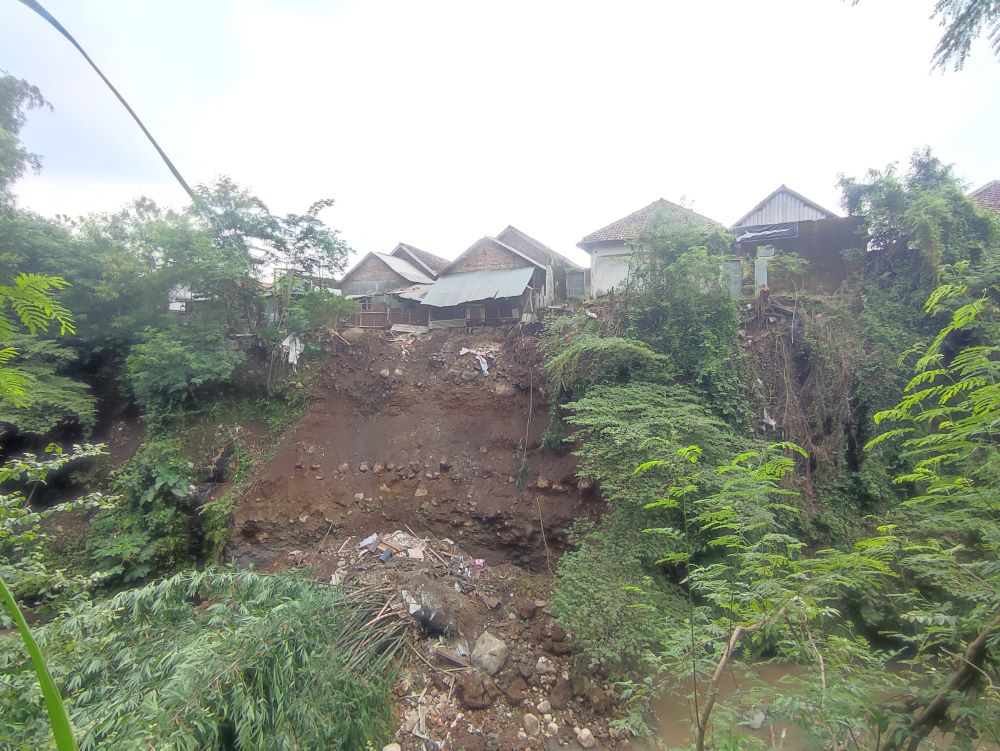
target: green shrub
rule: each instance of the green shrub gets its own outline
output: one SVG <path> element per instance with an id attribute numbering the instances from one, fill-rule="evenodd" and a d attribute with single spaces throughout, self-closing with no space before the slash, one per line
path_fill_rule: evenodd
<path id="1" fill-rule="evenodd" d="M 171 578 L 121 593 L 112 598 L 78 607 L 36 634 L 55 680 L 62 686 L 81 750 L 150 748 L 182 750 L 271 749 L 322 749 L 358 751 L 390 741 L 393 721 L 391 698 L 395 659 L 403 645 L 397 620 L 374 618 L 385 603 L 378 597 L 343 594 L 342 590 L 323 587 L 302 574 L 264 575 L 233 571 L 186 571 Z M 19 748 L 46 748 L 51 734 L 43 714 L 37 683 L 18 645 L 0 644 L 0 745 Z"/>
<path id="2" fill-rule="evenodd" d="M 194 327 L 192 331 L 146 329 L 140 335 L 141 341 L 133 346 L 126 360 L 128 381 L 137 400 L 151 415 L 159 416 L 194 398 L 199 389 L 223 383 L 229 379 L 235 367 L 245 360 L 245 353 L 214 327 Z"/>
<path id="3" fill-rule="evenodd" d="M 152 437 L 141 446 L 134 456 L 111 474 L 110 486 L 120 499 L 115 508 L 96 517 L 88 533 L 87 554 L 96 568 L 109 574 L 113 582 L 124 583 L 141 581 L 153 576 L 174 571 L 190 559 L 191 535 L 191 464 L 184 455 L 179 439 Z"/>

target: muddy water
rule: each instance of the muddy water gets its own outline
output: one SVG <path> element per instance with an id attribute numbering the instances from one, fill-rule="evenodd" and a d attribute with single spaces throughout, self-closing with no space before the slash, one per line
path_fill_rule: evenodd
<path id="1" fill-rule="evenodd" d="M 653 702 L 652 709 L 660 740 L 669 748 L 688 748 L 694 744 L 694 710 L 690 681 L 680 689 L 665 695 Z M 806 669 L 793 664 L 762 664 L 755 667 L 753 676 L 739 673 L 727 672 L 720 685 L 720 690 L 716 703 L 716 713 L 740 692 L 746 692 L 755 686 L 779 686 L 783 678 L 803 675 Z M 763 723 L 757 731 L 742 725 L 738 731 L 759 738 L 772 748 L 796 751 L 803 747 L 801 733 L 797 729 L 764 719 Z M 699 708 L 703 704 L 708 682 L 702 681 L 699 685 Z M 631 748 L 635 751 L 644 751 L 654 747 L 650 744 L 633 743 Z M 739 719 L 750 720 L 750 716 Z"/>

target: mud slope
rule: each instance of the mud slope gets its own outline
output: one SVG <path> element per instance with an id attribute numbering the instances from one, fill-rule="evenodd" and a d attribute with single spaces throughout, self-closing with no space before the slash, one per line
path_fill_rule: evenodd
<path id="1" fill-rule="evenodd" d="M 574 518 L 597 511 L 598 497 L 576 486 L 574 457 L 539 449 L 539 439 L 548 421 L 545 391 L 540 382 L 535 340 L 518 328 L 479 333 L 436 331 L 401 343 L 383 332 L 369 332 L 346 354 L 337 355 L 319 376 L 312 402 L 300 423 L 287 434 L 273 459 L 259 468 L 256 478 L 236 507 L 230 552 L 243 564 L 265 566 L 292 549 L 309 549 L 329 534 L 330 538 L 410 527 L 417 534 L 428 532 L 453 539 L 471 553 L 494 563 L 504 559 L 539 571 L 547 565 L 544 537 L 552 556 L 564 546 L 566 528 Z M 518 493 L 517 444 L 526 437 L 531 468 L 526 489 Z M 462 348 L 494 351 L 489 375 L 482 374 L 474 354 L 459 355 Z"/>

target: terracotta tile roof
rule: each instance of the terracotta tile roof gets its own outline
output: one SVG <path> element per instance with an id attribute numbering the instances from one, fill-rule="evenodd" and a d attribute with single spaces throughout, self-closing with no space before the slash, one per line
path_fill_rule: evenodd
<path id="1" fill-rule="evenodd" d="M 632 240 L 640 236 L 652 218 L 657 215 L 664 215 L 670 220 L 706 229 L 722 228 L 721 224 L 695 212 L 661 198 L 645 207 L 609 225 L 587 235 L 578 243 L 578 247 L 588 250 L 588 245 L 604 242 Z"/>
<path id="2" fill-rule="evenodd" d="M 972 200 L 982 208 L 996 213 L 1000 213 L 1000 180 L 994 180 L 971 192 L 969 196 Z"/>
<path id="3" fill-rule="evenodd" d="M 390 255 L 397 255 L 400 250 L 408 252 L 435 276 L 450 263 L 447 259 L 442 258 L 434 254 L 404 243 L 399 243 Z"/>

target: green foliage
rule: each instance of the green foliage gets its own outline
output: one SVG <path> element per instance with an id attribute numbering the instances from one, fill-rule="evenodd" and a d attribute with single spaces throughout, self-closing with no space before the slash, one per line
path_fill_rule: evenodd
<path id="1" fill-rule="evenodd" d="M 580 333 L 546 360 L 544 368 L 550 383 L 563 390 L 573 393 L 581 393 L 592 384 L 622 382 L 637 380 L 656 381 L 666 379 L 670 372 L 670 358 L 654 351 L 642 341 L 617 337 L 606 337 L 593 333 Z"/>
<path id="2" fill-rule="evenodd" d="M 552 603 L 561 623 L 592 658 L 620 676 L 627 668 L 636 669 L 643 653 L 662 643 L 668 623 L 675 620 L 680 593 L 668 579 L 668 571 L 659 564 L 663 548 L 642 531 L 651 524 L 643 506 L 660 497 L 662 489 L 687 471 L 684 462 L 677 457 L 677 449 L 694 442 L 702 443 L 710 460 L 718 463 L 743 443 L 685 387 L 640 383 L 591 387 L 583 398 L 566 405 L 568 424 L 577 428 L 579 475 L 596 479 L 611 506 L 599 525 L 582 531 L 577 548 L 560 559 Z M 653 455 L 659 462 L 638 475 L 630 471 Z M 669 514 L 657 514 L 657 523 L 669 524 Z"/>
<path id="3" fill-rule="evenodd" d="M 40 158 L 26 149 L 18 138 L 21 129 L 26 121 L 26 113 L 31 110 L 50 106 L 42 96 L 39 90 L 25 81 L 10 75 L 5 70 L 0 70 L 0 211 L 11 208 L 15 200 L 10 190 L 14 182 L 28 170 L 38 170 L 40 166 Z"/>
<path id="4" fill-rule="evenodd" d="M 92 585 L 95 577 L 72 576 L 59 569 L 53 569 L 42 544 L 47 537 L 41 528 L 42 520 L 56 513 L 108 507 L 113 499 L 100 492 L 90 493 L 70 502 L 62 503 L 40 510 L 32 507 L 31 500 L 36 488 L 46 483 L 51 474 L 62 471 L 73 462 L 104 455 L 104 446 L 86 444 L 67 452 L 54 445 L 48 447 L 44 456 L 28 453 L 7 460 L 0 468 L 0 485 L 8 489 L 0 494 L 0 575 L 16 596 L 33 604 L 46 604 L 80 593 Z M 28 496 L 14 486 L 30 488 Z"/>
<path id="5" fill-rule="evenodd" d="M 569 413 L 565 421 L 576 428 L 581 447 L 575 452 L 579 459 L 579 475 L 597 479 L 605 496 L 614 503 L 644 504 L 658 497 L 662 486 L 681 465 L 675 458 L 676 448 L 694 443 L 701 445 L 710 463 L 720 461 L 742 443 L 719 418 L 715 417 L 691 391 L 683 387 L 644 383 L 630 383 L 616 386 L 597 386 L 588 390 L 586 396 L 564 406 Z M 664 465 L 649 473 L 634 476 L 627 468 L 634 468 L 652 455 L 664 459 Z"/>
<path id="6" fill-rule="evenodd" d="M 358 301 L 320 290 L 310 290 L 295 296 L 288 312 L 288 327 L 290 331 L 301 334 L 312 331 L 320 331 L 334 327 L 345 317 L 360 310 Z"/>
<path id="7" fill-rule="evenodd" d="M 110 486 L 120 499 L 115 508 L 95 518 L 88 533 L 87 553 L 95 568 L 104 572 L 111 583 L 132 583 L 144 580 L 158 574 L 173 572 L 190 560 L 191 493 L 192 465 L 184 455 L 182 443 L 177 439 L 154 436 L 143 443 L 134 456 L 111 474 Z"/>
<path id="8" fill-rule="evenodd" d="M 741 355 L 736 346 L 738 323 L 737 301 L 722 282 L 721 248 L 727 236 L 719 234 L 700 237 L 702 244 L 684 245 L 698 241 L 699 237 L 649 236 L 641 253 L 630 293 L 628 317 L 631 336 L 642 340 L 659 352 L 668 354 L 682 378 L 700 391 L 717 412 L 738 428 L 746 427 L 746 377 Z"/>
<path id="9" fill-rule="evenodd" d="M 659 646 L 670 631 L 671 625 L 683 616 L 684 597 L 680 589 L 669 581 L 664 570 L 654 564 L 659 552 L 640 531 L 648 520 L 635 507 L 615 506 L 604 517 L 599 526 L 579 525 L 578 545 L 559 559 L 551 605 L 559 623 L 583 649 L 592 662 L 605 666 L 617 677 L 642 668 L 641 661 L 646 652 Z"/>
<path id="10" fill-rule="evenodd" d="M 400 624 L 394 619 L 375 619 L 384 602 L 378 597 L 344 594 L 299 574 L 262 575 L 243 572 L 210 570 L 185 572 L 166 580 L 121 593 L 108 601 L 81 606 L 38 632 L 39 645 L 50 655 L 51 674 L 62 684 L 82 749 L 140 748 L 177 749 L 274 749 L 313 748 L 358 750 L 390 740 L 393 720 L 390 699 L 394 662 L 402 647 Z M 0 710 L 5 720 L 0 741 L 20 747 L 42 747 L 49 732 L 39 713 L 40 699 L 22 655 L 0 645 Z"/>
<path id="11" fill-rule="evenodd" d="M 679 514 L 679 523 L 648 530 L 666 541 L 665 562 L 684 567 L 688 600 L 687 617 L 676 624 L 674 632 L 656 658 L 665 679 L 676 686 L 688 680 L 703 697 L 693 728 L 697 751 L 712 745 L 712 738 L 731 725 L 731 718 L 713 718 L 722 675 L 748 658 L 753 661 L 765 649 L 774 650 L 778 656 L 808 664 L 812 671 L 803 682 L 822 685 L 818 706 L 800 700 L 798 720 L 820 736 L 819 744 L 838 746 L 865 717 L 865 700 L 846 701 L 850 694 L 837 691 L 835 695 L 843 704 L 837 716 L 830 712 L 828 680 L 834 680 L 824 660 L 836 660 L 837 669 L 870 654 L 864 641 L 825 632 L 824 621 L 837 616 L 836 605 L 846 590 L 875 586 L 880 578 L 891 574 L 892 545 L 883 540 L 871 540 L 851 551 L 824 550 L 808 556 L 803 543 L 787 532 L 787 518 L 798 513 L 787 501 L 796 494 L 782 486 L 782 480 L 797 464 L 787 453 L 803 453 L 796 445 L 784 443 L 741 454 L 715 470 L 723 483 L 713 492 L 705 492 L 695 472 L 667 490 L 664 497 L 647 505 L 652 509 L 666 509 Z M 680 450 L 680 458 L 697 466 L 702 452 L 694 445 Z M 640 468 L 656 467 L 656 460 Z"/>
<path id="12" fill-rule="evenodd" d="M 56 746 L 58 751 L 76 751 L 77 747 L 63 701 L 54 680 L 49 672 L 43 656 L 17 604 L 2 578 L 0 578 L 0 599 L 8 616 L 12 619 L 18 630 L 30 658 L 33 670 L 38 679 L 44 699 L 44 703 Z M 0 734 L 0 742 L 4 738 Z"/>
<path id="13" fill-rule="evenodd" d="M 16 403 L 9 398 L 0 398 L 0 423 L 5 423 L 19 433 L 40 436 L 49 434 L 61 425 L 76 424 L 88 433 L 93 427 L 96 417 L 95 401 L 86 384 L 59 373 L 76 361 L 76 352 L 54 340 L 18 335 L 9 340 L 18 354 L 13 364 L 30 384 L 30 388 Z"/>
<path id="14" fill-rule="evenodd" d="M 935 49 L 933 60 L 935 67 L 943 70 L 950 65 L 956 70 L 960 70 L 963 66 L 974 42 L 985 30 L 996 54 L 1000 55 L 1000 5 L 994 0 L 937 0 L 932 17 L 937 19 L 944 32 Z"/>
<path id="15" fill-rule="evenodd" d="M 164 414 L 194 398 L 199 389 L 219 384 L 229 379 L 235 367 L 245 360 L 245 353 L 216 328 L 211 326 L 168 331 L 146 328 L 140 336 L 141 341 L 132 347 L 126 361 L 129 383 L 139 403 L 155 416 Z"/>

